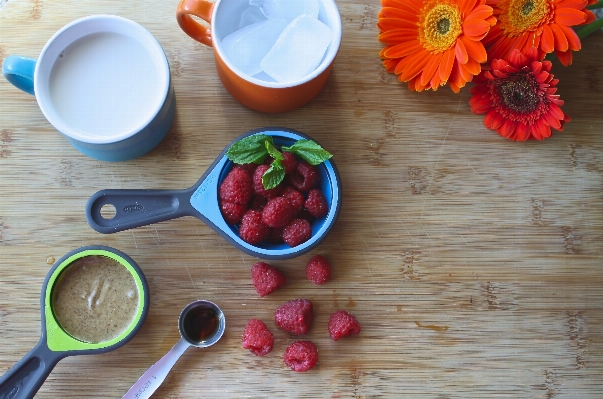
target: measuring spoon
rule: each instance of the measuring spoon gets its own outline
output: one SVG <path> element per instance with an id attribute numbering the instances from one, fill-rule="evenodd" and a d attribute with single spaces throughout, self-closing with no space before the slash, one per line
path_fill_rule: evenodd
<path id="1" fill-rule="evenodd" d="M 332 159 L 317 166 L 321 177 L 320 188 L 326 198 L 329 209 L 327 216 L 315 220 L 312 224 L 312 235 L 309 240 L 295 247 L 291 247 L 284 243 L 280 244 L 263 243 L 258 245 L 252 245 L 242 240 L 239 236 L 237 227 L 228 224 L 223 218 L 219 207 L 218 194 L 219 185 L 234 165 L 225 155 L 230 146 L 229 144 L 193 187 L 182 190 L 147 190 L 137 189 L 133 190 L 121 189 L 101 190 L 92 195 L 86 204 L 86 215 L 89 226 L 101 233 L 113 233 L 185 216 L 193 216 L 199 218 L 233 245 L 248 254 L 265 259 L 289 259 L 303 254 L 314 248 L 325 238 L 332 228 L 340 212 L 342 190 L 338 171 Z M 263 134 L 271 136 L 277 146 L 285 145 L 289 146 L 299 139 L 312 139 L 306 135 L 293 129 L 279 128 L 262 128 L 250 131 L 236 139 L 231 144 L 245 137 L 255 134 Z M 115 215 L 109 219 L 102 216 L 101 209 L 110 204 L 115 208 Z"/>
<path id="2" fill-rule="evenodd" d="M 102 246 L 89 246 L 80 248 L 70 252 L 56 262 L 49 272 L 44 282 L 41 294 L 41 318 L 42 326 L 41 337 L 37 345 L 0 378 L 0 398 L 20 399 L 25 398 L 33 398 L 55 366 L 60 360 L 68 356 L 96 354 L 103 353 L 119 348 L 131 340 L 141 327 L 148 313 L 149 301 L 149 289 L 143 273 L 136 263 L 127 255 L 113 248 Z M 60 282 L 64 274 L 75 261 L 86 256 L 103 256 L 114 260 L 126 268 L 134 279 L 138 292 L 138 303 L 136 312 L 129 326 L 116 337 L 107 341 L 95 343 L 85 342 L 75 338 L 65 329 L 61 325 L 53 309 L 53 291 Z"/>
<path id="3" fill-rule="evenodd" d="M 225 329 L 225 317 L 220 308 L 212 302 L 205 300 L 197 300 L 187 305 L 182 311 L 179 317 L 178 326 L 181 336 L 180 340 L 173 346 L 171 350 L 145 372 L 121 399 L 142 399 L 149 398 L 163 382 L 174 365 L 184 352 L 191 346 L 202 348 L 211 346 L 221 338 Z"/>

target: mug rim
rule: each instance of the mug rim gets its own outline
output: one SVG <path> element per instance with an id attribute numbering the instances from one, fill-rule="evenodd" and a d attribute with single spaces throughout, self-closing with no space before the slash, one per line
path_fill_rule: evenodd
<path id="1" fill-rule="evenodd" d="M 290 82 L 271 82 L 255 78 L 243 72 L 232 64 L 225 55 L 221 47 L 222 38 L 217 35 L 215 24 L 216 16 L 220 6 L 224 0 L 217 0 L 213 8 L 210 27 L 211 31 L 212 43 L 214 50 L 228 68 L 240 78 L 256 85 L 267 88 L 280 89 L 285 89 L 298 86 L 314 80 L 316 78 L 332 65 L 341 45 L 342 31 L 341 15 L 334 0 L 317 0 L 325 6 L 328 4 L 332 6 L 335 12 L 334 26 L 327 25 L 332 30 L 333 34 L 332 40 L 322 61 L 313 72 L 300 79 Z"/>
<path id="2" fill-rule="evenodd" d="M 34 92 L 39 106 L 47 120 L 60 132 L 73 139 L 83 143 L 94 144 L 110 144 L 120 142 L 134 136 L 149 126 L 159 113 L 167 99 L 171 79 L 168 61 L 164 51 L 157 39 L 145 28 L 136 22 L 127 18 L 115 15 L 103 14 L 96 14 L 83 17 L 72 21 L 64 26 L 54 33 L 44 46 L 37 60 L 34 75 Z M 157 83 L 158 99 L 157 104 L 146 112 L 140 122 L 135 126 L 118 134 L 109 137 L 91 135 L 73 128 L 60 117 L 53 108 L 48 87 L 48 81 L 43 84 L 40 76 L 43 65 L 44 58 L 48 53 L 54 42 L 68 31 L 81 24 L 86 24 L 100 20 L 104 20 L 127 26 L 134 29 L 144 37 L 145 43 L 134 37 L 131 37 L 145 47 L 148 51 L 153 50 L 162 56 L 158 57 L 151 54 L 160 78 Z M 105 30 L 93 31 L 78 35 L 69 40 L 66 47 L 85 37 L 89 34 L 101 32 L 121 32 L 116 29 L 109 29 Z M 48 73 L 50 74 L 55 64 L 52 60 Z"/>

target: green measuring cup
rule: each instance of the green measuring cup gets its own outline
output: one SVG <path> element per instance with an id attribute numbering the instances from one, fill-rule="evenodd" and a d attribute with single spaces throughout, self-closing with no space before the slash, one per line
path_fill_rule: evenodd
<path id="1" fill-rule="evenodd" d="M 39 389 L 55 366 L 60 360 L 68 356 L 104 353 L 121 347 L 134 337 L 142 325 L 148 312 L 149 302 L 149 288 L 143 273 L 136 263 L 127 255 L 113 248 L 102 246 L 89 246 L 74 250 L 62 257 L 50 270 L 45 280 L 41 294 L 41 338 L 35 347 L 0 378 L 0 398 L 16 399 L 21 398 L 32 398 Z M 58 287 L 65 278 L 65 274 L 78 259 L 92 256 L 99 256 L 111 259 L 125 268 L 133 278 L 137 291 L 138 302 L 136 310 L 130 324 L 115 337 L 104 341 L 94 343 L 75 338 L 73 332 L 69 332 L 61 325 L 54 309 L 54 299 L 57 294 L 54 290 Z"/>

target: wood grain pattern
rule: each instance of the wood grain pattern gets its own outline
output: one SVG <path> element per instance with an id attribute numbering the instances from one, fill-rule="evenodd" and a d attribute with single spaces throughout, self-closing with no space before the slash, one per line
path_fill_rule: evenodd
<path id="1" fill-rule="evenodd" d="M 467 89 L 456 95 L 446 87 L 435 92 L 413 93 L 380 66 L 376 24 L 379 5 L 377 1 L 342 0 L 338 2 L 344 26 L 341 49 L 326 87 L 313 102 L 296 111 L 277 115 L 259 113 L 241 106 L 223 89 L 214 68 L 212 51 L 181 33 L 175 20 L 176 1 L 10 0 L 0 14 L 0 61 L 10 53 L 36 57 L 48 38 L 63 25 L 79 17 L 97 13 L 117 14 L 138 21 L 155 35 L 169 56 L 177 98 L 177 120 L 165 140 L 148 155 L 125 163 L 100 163 L 78 153 L 46 122 L 34 99 L 0 80 L 0 374 L 4 372 L 36 344 L 40 328 L 39 291 L 52 261 L 80 245 L 107 244 L 130 254 L 143 269 L 151 287 L 151 310 L 143 328 L 128 345 L 105 355 L 70 357 L 61 361 L 40 390 L 38 398 L 118 398 L 178 340 L 177 317 L 184 305 L 197 298 L 212 299 L 224 309 L 228 324 L 224 338 L 210 349 L 188 349 L 155 396 L 170 398 L 297 397 L 546 398 L 600 398 L 603 391 L 603 135 L 603 66 L 603 35 L 599 32 L 584 40 L 572 67 L 553 66 L 566 111 L 572 118 L 565 131 L 542 143 L 511 143 L 484 128 L 481 117 L 471 114 Z M 265 298 L 256 296 L 248 270 L 257 260 L 239 252 L 196 218 L 184 218 L 111 235 L 97 234 L 85 222 L 84 205 L 91 194 L 105 188 L 186 188 L 194 184 L 224 146 L 243 132 L 263 126 L 287 126 L 309 134 L 335 155 L 345 195 L 340 219 L 328 238 L 311 254 L 325 254 L 334 267 L 332 282 L 317 288 L 305 279 L 304 266 L 310 255 L 272 263 L 287 274 L 287 286 Z M 319 348 L 320 364 L 310 373 L 294 373 L 282 363 L 284 348 L 296 338 L 276 329 L 272 311 L 286 300 L 303 297 L 314 301 L 316 320 L 308 336 Z M 276 336 L 274 351 L 262 359 L 241 348 L 241 334 L 250 317 L 262 318 Z M 328 316 L 339 308 L 353 312 L 364 326 L 361 335 L 335 342 L 327 336 Z"/>

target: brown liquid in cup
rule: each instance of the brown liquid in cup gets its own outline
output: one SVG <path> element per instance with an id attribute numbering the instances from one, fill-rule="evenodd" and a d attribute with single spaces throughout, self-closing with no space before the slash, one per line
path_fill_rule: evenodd
<path id="1" fill-rule="evenodd" d="M 70 335 L 79 340 L 91 343 L 96 343 L 109 341 L 117 337 L 131 325 L 137 313 L 139 300 L 139 295 L 136 283 L 129 270 L 118 262 L 108 257 L 97 255 L 91 255 L 75 260 L 61 275 L 57 284 L 53 290 L 52 305 L 55 317 L 64 330 Z"/>

